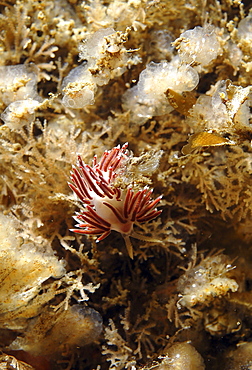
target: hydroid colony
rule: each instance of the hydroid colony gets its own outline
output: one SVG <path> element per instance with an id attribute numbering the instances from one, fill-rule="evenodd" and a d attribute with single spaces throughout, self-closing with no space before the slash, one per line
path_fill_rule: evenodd
<path id="1" fill-rule="evenodd" d="M 132 1 L 20 1 L 1 2 L 0 29 L 1 64 L 0 69 L 1 150 L 0 281 L 0 342 L 2 353 L 0 363 L 3 368 L 28 369 L 32 366 L 36 369 L 217 369 L 233 370 L 251 367 L 251 249 L 252 169 L 251 138 L 252 15 L 248 2 L 232 1 Z M 78 226 L 79 235 L 72 232 L 75 212 Z"/>

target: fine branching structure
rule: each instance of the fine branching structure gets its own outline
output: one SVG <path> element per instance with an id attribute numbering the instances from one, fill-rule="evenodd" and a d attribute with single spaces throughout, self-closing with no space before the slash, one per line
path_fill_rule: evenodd
<path id="1" fill-rule="evenodd" d="M 0 370 L 239 370 L 252 368 L 252 227 L 252 8 L 248 0 L 177 0 L 110 0 L 9 0 L 0 2 L 0 342 Z"/>

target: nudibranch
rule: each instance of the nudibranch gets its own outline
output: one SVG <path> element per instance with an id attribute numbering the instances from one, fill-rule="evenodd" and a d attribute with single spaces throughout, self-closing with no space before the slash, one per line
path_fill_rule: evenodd
<path id="1" fill-rule="evenodd" d="M 85 209 L 74 216 L 78 229 L 71 229 L 71 231 L 82 234 L 99 235 L 97 242 L 101 241 L 109 235 L 112 230 L 119 232 L 124 238 L 129 256 L 133 259 L 133 248 L 129 237 L 145 240 L 151 239 L 138 234 L 133 231 L 134 222 L 142 223 L 156 218 L 163 211 L 155 209 L 162 196 L 152 199 L 152 191 L 147 187 L 141 190 L 134 191 L 131 187 L 122 190 L 114 185 L 115 179 L 120 171 L 123 174 L 128 155 L 127 147 L 129 143 L 125 143 L 121 148 L 119 145 L 108 151 L 105 151 L 98 163 L 96 155 L 91 166 L 83 162 L 82 158 L 78 156 L 77 168 L 74 165 L 71 175 L 71 180 L 70 187 L 84 205 Z"/>

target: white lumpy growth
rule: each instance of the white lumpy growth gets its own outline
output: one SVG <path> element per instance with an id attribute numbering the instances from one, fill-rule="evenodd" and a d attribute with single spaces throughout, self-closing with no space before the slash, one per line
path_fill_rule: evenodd
<path id="1" fill-rule="evenodd" d="M 237 35 L 239 39 L 244 39 L 250 41 L 252 40 L 252 13 L 249 14 L 249 15 L 239 22 Z"/>
<path id="2" fill-rule="evenodd" d="M 94 103 L 94 97 L 97 87 L 93 80 L 93 78 L 88 68 L 88 63 L 84 62 L 79 66 L 70 71 L 68 75 L 63 81 L 62 87 L 63 95 L 62 103 L 67 107 L 75 109 L 79 109 L 86 106 Z"/>
<path id="3" fill-rule="evenodd" d="M 158 366 L 152 367 L 152 369 L 157 370 L 204 370 L 205 368 L 204 362 L 201 356 L 192 345 L 186 342 L 176 343 L 166 350 L 165 349 L 165 354 L 162 361 Z"/>
<path id="4" fill-rule="evenodd" d="M 27 65 L 19 64 L 21 65 L 5 66 L 0 66 L 0 99 L 7 105 L 15 101 L 20 100 L 31 99 L 40 100 L 40 99 L 37 93 L 37 73 L 35 65 Z"/>
<path id="5" fill-rule="evenodd" d="M 175 57 L 170 63 L 164 61 L 157 63 L 152 62 L 147 65 L 146 69 L 141 72 L 139 79 L 138 87 L 142 92 L 142 94 L 145 94 L 150 97 L 158 98 L 168 90 L 166 89 L 170 89 L 179 93 L 185 91 L 190 91 L 194 89 L 197 85 L 199 81 L 198 74 L 190 65 L 181 64 L 179 59 Z"/>
<path id="6" fill-rule="evenodd" d="M 229 291 L 233 292 L 237 291 L 239 286 L 235 280 L 228 276 L 228 273 L 232 268 L 228 262 L 228 258 L 222 255 L 208 257 L 201 262 L 201 264 L 189 270 L 179 278 L 177 287 L 181 297 L 178 303 L 178 308 L 185 307 L 192 307 L 198 304 L 205 305 L 212 301 L 216 297 L 220 297 L 225 296 Z"/>
<path id="7" fill-rule="evenodd" d="M 15 321 L 15 313 L 22 308 L 28 318 L 30 313 L 29 306 L 32 301 L 38 294 L 41 288 L 42 283 L 51 277 L 61 277 L 65 272 L 64 264 L 53 254 L 53 251 L 48 248 L 48 251 L 44 250 L 41 245 L 36 245 L 32 242 L 26 241 L 22 241 L 17 230 L 16 231 L 14 220 L 0 213 L 0 284 L 0 327 L 14 328 L 19 328 L 20 323 L 20 319 Z"/>
<path id="8" fill-rule="evenodd" d="M 80 109 L 90 104 L 94 104 L 95 96 L 98 86 L 102 86 L 106 84 L 112 79 L 122 75 L 131 64 L 137 64 L 141 59 L 137 57 L 133 57 L 129 51 L 123 46 L 127 39 L 126 35 L 120 32 L 116 32 L 113 28 L 107 28 L 96 31 L 94 34 L 88 36 L 86 40 L 79 47 L 80 51 L 79 55 L 80 59 L 84 61 L 81 65 L 73 69 L 64 79 L 62 85 L 63 98 L 62 101 L 63 105 L 69 108 L 76 109 Z"/>
<path id="9" fill-rule="evenodd" d="M 5 66 L 0 67 L 0 99 L 3 104 L 8 106 L 1 115 L 1 118 L 8 127 L 12 129 L 18 129 L 31 122 L 35 119 L 35 111 L 39 106 L 42 99 L 37 93 L 38 71 L 37 67 L 33 64 L 27 65 L 19 64 L 21 65 Z"/>
<path id="10" fill-rule="evenodd" d="M 14 129 L 18 129 L 28 124 L 34 120 L 35 118 L 35 112 L 37 108 L 38 108 L 40 104 L 37 100 L 31 99 L 27 99 L 25 100 L 19 100 L 12 103 L 7 107 L 1 115 L 1 118 L 8 127 L 14 130 Z"/>
<path id="11" fill-rule="evenodd" d="M 170 89 L 178 93 L 181 93 L 185 91 L 191 91 L 198 85 L 199 79 L 197 71 L 187 64 L 182 64 L 178 57 L 174 57 L 171 62 L 163 61 L 159 63 L 150 62 L 140 75 L 138 84 L 132 88 L 126 91 L 123 97 L 123 106 L 125 110 L 131 111 L 132 121 L 140 125 L 145 123 L 150 118 L 155 115 L 161 115 L 169 113 L 173 110 L 166 97 L 165 92 Z"/>
<path id="12" fill-rule="evenodd" d="M 212 60 L 216 59 L 220 51 L 220 43 L 217 36 L 216 31 L 212 26 L 208 25 L 204 27 L 197 26 L 193 29 L 185 31 L 181 34 L 180 38 L 175 41 L 175 45 L 178 44 L 178 52 L 180 57 L 183 62 L 188 63 L 196 63 L 205 66 L 209 64 Z"/>
<path id="13" fill-rule="evenodd" d="M 252 105 L 251 92 L 251 86 L 243 87 L 234 85 L 228 80 L 221 80 L 211 87 L 211 91 L 208 92 L 208 95 L 200 95 L 195 104 L 190 111 L 190 115 L 187 121 L 193 128 L 195 132 L 204 130 L 211 131 L 215 131 L 222 133 L 230 132 L 230 130 L 246 130 L 251 128 L 250 120 L 251 116 L 250 109 Z"/>

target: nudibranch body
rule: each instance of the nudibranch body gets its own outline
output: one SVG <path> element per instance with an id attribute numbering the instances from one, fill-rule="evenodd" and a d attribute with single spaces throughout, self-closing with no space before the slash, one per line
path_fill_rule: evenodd
<path id="1" fill-rule="evenodd" d="M 133 231 L 134 222 L 145 222 L 157 217 L 162 212 L 155 208 L 161 198 L 161 196 L 153 200 L 151 197 L 153 191 L 146 187 L 142 190 L 134 191 L 132 188 L 122 189 L 114 185 L 114 181 L 120 171 L 123 173 L 123 167 L 128 157 L 127 147 L 127 143 L 120 147 L 120 144 L 109 151 L 105 151 L 98 163 L 95 155 L 92 167 L 84 163 L 79 155 L 78 158 L 78 168 L 74 167 L 71 176 L 72 183 L 69 183 L 70 188 L 74 191 L 80 200 L 85 206 L 85 210 L 77 214 L 74 218 L 77 222 L 78 229 L 70 230 L 82 234 L 101 235 L 97 238 L 97 242 L 101 241 L 109 235 L 112 229 L 121 233 L 125 240 L 127 249 L 130 257 L 133 258 L 133 249 L 130 241 L 129 236 L 141 239 L 146 239 Z"/>

